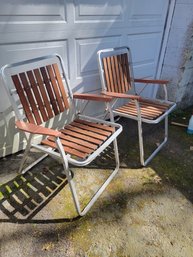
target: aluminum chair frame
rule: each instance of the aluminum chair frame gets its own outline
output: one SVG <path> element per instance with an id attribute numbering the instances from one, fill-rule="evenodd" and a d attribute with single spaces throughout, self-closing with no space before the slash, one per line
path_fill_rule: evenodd
<path id="1" fill-rule="evenodd" d="M 77 213 L 81 216 L 85 215 L 90 209 L 95 202 L 102 193 L 113 178 L 117 173 L 119 169 L 119 156 L 116 137 L 120 134 L 122 130 L 122 126 L 118 124 L 114 123 L 113 116 L 111 112 L 111 120 L 110 122 L 86 116 L 76 112 L 76 104 L 74 99 L 82 99 L 100 101 L 104 102 L 107 101 L 111 101 L 111 97 L 98 96 L 90 94 L 73 94 L 70 87 L 69 83 L 65 74 L 64 66 L 62 58 L 57 54 L 55 55 L 49 55 L 21 62 L 19 62 L 7 65 L 1 68 L 1 75 L 2 81 L 8 96 L 16 115 L 16 126 L 20 129 L 24 131 L 26 135 L 27 143 L 26 147 L 20 167 L 18 172 L 24 173 L 26 172 L 36 165 L 41 161 L 48 156 L 48 155 L 62 163 L 64 171 L 68 181 L 72 195 L 73 200 Z M 109 138 L 91 154 L 85 159 L 81 160 L 74 159 L 70 154 L 66 153 L 60 139 L 60 133 L 59 131 L 44 127 L 39 125 L 27 123 L 22 121 L 26 120 L 26 116 L 21 113 L 18 108 L 18 103 L 15 99 L 15 95 L 17 95 L 17 90 L 12 88 L 14 87 L 10 85 L 10 80 L 7 76 L 11 76 L 8 71 L 17 68 L 21 66 L 28 66 L 52 60 L 52 59 L 56 59 L 59 65 L 61 70 L 62 79 L 64 90 L 66 85 L 68 96 L 68 100 L 73 110 L 74 115 L 80 119 L 87 121 L 92 122 L 99 124 L 104 124 L 113 127 L 115 130 Z M 79 200 L 77 192 L 70 169 L 69 164 L 72 164 L 79 167 L 86 166 L 102 153 L 104 149 L 111 144 L 112 142 L 114 147 L 115 161 L 115 168 L 110 175 L 94 195 L 85 207 L 81 209 Z M 45 147 L 45 146 L 33 143 L 32 140 L 35 134 L 46 135 L 50 135 L 55 137 L 55 142 L 58 148 Z M 27 158 L 29 152 L 31 148 L 35 148 L 44 153 L 41 157 L 24 169 L 23 168 L 25 162 Z M 30 133 L 29 138 L 27 135 Z"/>
<path id="2" fill-rule="evenodd" d="M 168 115 L 176 108 L 176 103 L 168 101 L 168 97 L 166 85 L 169 81 L 162 80 L 140 79 L 135 79 L 134 77 L 132 61 L 130 49 L 124 45 L 123 47 L 111 48 L 99 50 L 97 53 L 98 57 L 98 61 L 99 71 L 102 87 L 102 92 L 106 95 L 108 95 L 115 98 L 114 102 L 111 107 L 113 107 L 117 101 L 117 100 L 121 98 L 129 100 L 134 100 L 137 112 L 136 116 L 128 114 L 113 110 L 113 114 L 116 115 L 121 116 L 135 120 L 138 122 L 138 136 L 139 140 L 140 158 L 140 162 L 142 166 L 146 166 L 153 158 L 162 148 L 166 143 L 168 139 Z M 108 91 L 105 78 L 105 73 L 103 64 L 102 59 L 106 57 L 114 56 L 119 55 L 127 53 L 127 58 L 129 66 L 128 70 L 130 77 L 130 84 L 131 88 L 123 94 L 117 93 L 113 93 Z M 145 87 L 149 84 L 158 84 L 163 86 L 164 92 L 164 100 L 152 99 L 144 98 L 142 99 L 149 100 L 154 100 L 159 101 L 160 104 L 165 103 L 171 106 L 168 110 L 158 117 L 156 119 L 152 120 L 142 117 L 140 102 L 141 96 L 137 94 L 135 82 L 140 83 L 144 83 Z M 144 149 L 143 134 L 142 123 L 157 124 L 163 120 L 165 120 L 164 129 L 164 139 L 156 149 L 145 159 L 144 154 Z M 128 93 L 130 89 L 134 91 L 134 95 L 129 95 Z"/>

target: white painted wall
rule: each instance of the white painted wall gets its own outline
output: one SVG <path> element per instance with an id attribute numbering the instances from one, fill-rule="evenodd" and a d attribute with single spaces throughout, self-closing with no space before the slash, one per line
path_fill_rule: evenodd
<path id="1" fill-rule="evenodd" d="M 165 79 L 169 79 L 171 82 L 168 88 L 169 92 L 169 98 L 174 101 L 175 101 L 181 106 L 185 107 L 185 106 L 193 104 L 193 86 L 189 83 L 193 83 L 193 67 L 191 59 L 193 54 L 193 43 L 192 39 L 193 35 L 193 0 L 177 0 L 175 8 L 172 22 L 168 41 L 162 70 L 161 77 Z"/>
<path id="2" fill-rule="evenodd" d="M 96 52 L 102 48 L 126 45 L 130 47 L 133 55 L 134 71 L 136 77 L 143 77 L 150 78 L 156 75 L 157 67 L 161 46 L 164 28 L 169 2 L 169 0 L 148 0 L 144 1 L 138 0 L 99 0 L 95 1 L 85 0 L 41 0 L 37 1 L 33 0 L 12 0 L 6 1 L 0 0 L 0 66 L 9 63 L 56 52 L 63 57 L 68 77 L 70 81 L 73 91 L 86 92 L 95 92 L 100 89 L 100 85 L 97 64 Z M 12 153 L 23 147 L 23 138 L 16 136 L 18 133 L 14 126 L 14 116 L 7 97 L 5 91 L 0 83 L 0 156 Z M 151 96 L 153 93 L 151 86 L 143 94 Z M 91 111 L 97 110 L 99 113 L 103 109 L 98 109 L 96 105 L 92 105 Z"/>

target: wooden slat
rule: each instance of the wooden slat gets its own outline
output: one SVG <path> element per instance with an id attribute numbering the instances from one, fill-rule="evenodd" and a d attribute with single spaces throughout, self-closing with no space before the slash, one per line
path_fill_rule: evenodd
<path id="1" fill-rule="evenodd" d="M 140 105 L 147 108 L 151 106 L 153 108 L 155 108 L 163 112 L 164 112 L 168 109 L 162 106 L 158 106 L 155 104 L 151 104 L 153 105 L 148 104 L 140 103 Z"/>
<path id="2" fill-rule="evenodd" d="M 145 106 L 140 106 L 141 113 L 143 111 L 145 111 L 156 114 L 157 115 L 161 114 L 162 113 L 164 112 L 160 111 L 155 110 L 157 111 L 153 110 L 153 111 L 149 108 L 143 107 Z M 137 110 L 136 106 L 132 105 L 125 105 L 124 108 L 128 108 L 128 110 L 136 110 L 137 112 Z"/>
<path id="3" fill-rule="evenodd" d="M 116 110 L 126 113 L 131 114 L 137 116 L 137 110 L 136 108 L 132 108 L 128 106 L 124 106 L 119 108 Z M 162 114 L 163 113 L 156 114 L 151 112 L 147 110 L 145 110 L 141 108 L 141 114 L 143 118 L 144 116 L 148 118 L 156 118 Z"/>
<path id="4" fill-rule="evenodd" d="M 102 59 L 103 63 L 104 72 L 106 83 L 107 91 L 113 91 L 111 90 L 110 81 L 108 69 L 107 59 L 105 58 Z"/>
<path id="5" fill-rule="evenodd" d="M 144 102 L 142 98 L 142 102 L 140 99 L 140 104 L 143 104 L 145 106 L 150 106 L 165 110 L 169 109 L 168 108 L 168 104 L 167 106 L 162 104 L 157 103 L 152 101 L 146 102 L 145 100 Z"/>
<path id="6" fill-rule="evenodd" d="M 112 132 L 116 131 L 115 130 L 115 128 L 108 126 L 104 124 L 100 124 L 91 122 L 84 120 L 76 119 L 75 121 L 80 123 L 95 127 L 101 129 Z"/>
<path id="7" fill-rule="evenodd" d="M 115 57 L 114 55 L 115 69 L 116 76 L 117 82 L 116 81 L 117 85 L 118 91 L 119 92 L 121 93 L 122 91 L 122 87 L 120 73 L 118 59 L 118 55 L 116 55 Z"/>
<path id="8" fill-rule="evenodd" d="M 130 115 L 132 115 L 137 116 L 137 112 L 136 111 L 132 111 L 124 108 L 120 108 L 116 109 L 116 111 Z M 147 115 L 142 115 L 142 117 L 150 119 L 152 119 L 151 116 Z"/>
<path id="9" fill-rule="evenodd" d="M 124 56 L 125 72 L 126 70 L 127 83 L 125 85 L 125 92 L 127 92 L 131 87 L 130 83 L 131 81 L 130 72 L 128 60 L 128 56 L 126 52 L 124 55 Z"/>
<path id="10" fill-rule="evenodd" d="M 65 152 L 78 157 L 81 158 L 86 158 L 87 154 L 80 152 L 74 149 L 72 149 L 68 147 L 64 147 Z M 46 139 L 41 142 L 41 143 L 51 147 L 55 149 L 56 147 L 57 149 L 56 143 L 53 142 Z"/>
<path id="11" fill-rule="evenodd" d="M 85 146 L 91 149 L 96 150 L 98 146 L 98 145 L 90 143 L 84 140 L 76 138 L 75 137 L 63 134 L 61 134 L 60 137 L 61 138 L 71 142 L 73 142 L 77 144 Z"/>
<path id="12" fill-rule="evenodd" d="M 117 82 L 116 72 L 115 65 L 115 61 L 114 56 L 112 56 L 110 57 L 111 63 L 111 70 L 112 74 L 113 82 L 112 82 L 114 86 L 115 92 L 119 92 Z"/>
<path id="13" fill-rule="evenodd" d="M 41 77 L 41 75 L 39 69 L 35 69 L 33 70 L 38 84 L 43 100 L 48 114 L 48 117 L 51 118 L 54 116 L 53 113 L 52 109 L 51 108 L 49 100 L 47 96 L 43 81 Z"/>
<path id="14" fill-rule="evenodd" d="M 140 106 L 144 106 L 145 108 L 145 106 L 151 108 L 149 107 L 153 108 L 157 108 L 156 109 L 161 111 L 164 112 L 167 110 L 168 110 L 168 106 L 165 106 L 161 104 L 151 101 L 143 101 L 143 99 L 141 99 L 141 98 L 137 96 L 139 101 L 140 102 Z M 131 98 L 137 97 L 135 96 L 125 95 L 125 96 L 121 94 L 120 95 L 121 98 L 126 98 L 126 97 Z M 134 105 L 135 107 L 135 103 L 133 101 L 129 103 L 126 105 L 130 104 L 128 105 Z M 119 97 L 119 93 L 118 95 L 115 95 L 115 93 L 111 93 L 113 97 L 114 94 L 115 97 Z"/>
<path id="15" fill-rule="evenodd" d="M 127 106 L 123 106 L 115 110 L 121 111 L 125 113 L 136 115 L 137 115 L 137 110 L 135 109 L 130 108 Z M 152 115 L 148 115 L 146 116 L 150 116 Z M 142 115 L 142 112 L 141 113 Z M 144 112 L 143 113 L 144 115 Z"/>
<path id="16" fill-rule="evenodd" d="M 128 73 L 125 63 L 125 54 L 121 54 L 121 58 L 123 73 L 123 78 L 124 88 L 124 92 L 128 91 L 127 90 L 127 82 L 128 84 L 127 78 L 128 74 L 126 73 Z"/>
<path id="17" fill-rule="evenodd" d="M 35 118 L 36 122 L 38 125 L 42 123 L 41 117 L 40 116 L 39 111 L 36 104 L 35 100 L 33 96 L 32 91 L 27 79 L 26 74 L 22 72 L 23 73 L 19 73 L 20 78 L 24 87 L 24 89 L 28 98 L 28 102 L 29 102 L 33 113 Z"/>
<path id="18" fill-rule="evenodd" d="M 84 146 L 68 141 L 64 139 L 61 139 L 61 141 L 62 145 L 68 147 L 79 151 L 87 154 L 91 154 L 93 151 L 93 150 Z M 48 141 L 49 140 L 53 142 L 55 141 L 55 138 L 53 137 L 48 137 Z"/>
<path id="19" fill-rule="evenodd" d="M 150 114 L 159 116 L 160 115 L 164 112 L 160 111 L 155 111 L 148 108 L 144 108 L 143 106 L 140 107 L 141 111 L 141 112 L 145 112 Z M 129 107 L 129 108 L 134 110 L 137 108 Z"/>
<path id="20" fill-rule="evenodd" d="M 104 95 L 105 94 L 95 94 L 79 93 L 74 93 L 73 96 L 74 99 L 77 99 L 90 100 L 104 102 L 110 102 L 112 101 L 112 97 Z"/>
<path id="21" fill-rule="evenodd" d="M 18 94 L 21 102 L 23 106 L 26 116 L 30 123 L 31 123 L 35 124 L 35 120 L 30 109 L 29 103 L 28 102 L 24 93 L 24 91 L 21 85 L 18 75 L 13 75 L 12 77 L 11 75 L 14 84 L 16 88 Z"/>
<path id="22" fill-rule="evenodd" d="M 126 73 L 125 68 L 124 59 L 124 55 L 122 54 L 120 55 L 121 65 L 122 72 L 123 84 L 123 92 L 126 92 L 125 84 L 127 83 Z"/>
<path id="23" fill-rule="evenodd" d="M 29 80 L 31 84 L 32 89 L 35 96 L 36 100 L 38 104 L 38 107 L 42 116 L 44 122 L 48 120 L 49 119 L 48 116 L 46 112 L 46 110 L 39 92 L 38 87 L 36 82 L 32 71 L 27 71 L 27 75 Z"/>
<path id="24" fill-rule="evenodd" d="M 112 56 L 110 57 L 111 65 L 111 69 L 113 81 L 113 84 L 116 92 L 118 92 L 117 81 L 115 69 L 115 65 L 114 56 Z"/>
<path id="25" fill-rule="evenodd" d="M 132 95 L 125 93 L 108 92 L 102 92 L 103 94 L 109 96 L 117 98 L 123 98 L 127 99 L 140 100 L 141 98 L 140 96 L 136 95 Z"/>
<path id="26" fill-rule="evenodd" d="M 15 123 L 16 125 L 19 129 L 29 133 L 31 133 L 43 135 L 48 135 L 57 137 L 60 136 L 61 133 L 59 131 L 49 128 L 43 127 L 45 126 L 40 126 L 36 124 L 32 124 L 27 122 L 23 122 L 22 120 L 17 120 Z"/>
<path id="27" fill-rule="evenodd" d="M 154 107 L 148 106 L 143 106 L 142 104 L 141 109 L 143 109 L 156 114 L 160 114 L 164 112 L 164 111 Z"/>
<path id="28" fill-rule="evenodd" d="M 134 79 L 134 81 L 140 83 L 155 84 L 164 85 L 169 83 L 171 81 L 167 80 L 163 80 L 151 79 Z"/>
<path id="29" fill-rule="evenodd" d="M 107 60 L 107 64 L 109 77 L 109 85 L 110 85 L 109 89 L 110 91 L 115 92 L 115 90 L 112 74 L 112 70 L 111 61 L 110 57 L 107 57 L 106 60 Z"/>
<path id="30" fill-rule="evenodd" d="M 119 69 L 120 79 L 120 85 L 121 91 L 119 92 L 124 93 L 125 93 L 124 81 L 123 78 L 123 65 L 121 59 L 121 55 L 118 55 L 117 57 Z"/>
<path id="31" fill-rule="evenodd" d="M 62 95 L 66 110 L 67 109 L 69 108 L 69 105 L 66 92 L 65 91 L 62 79 L 60 73 L 59 69 L 57 64 L 54 64 L 52 65 L 55 73 L 58 84 L 60 89 L 61 95 Z"/>
<path id="32" fill-rule="evenodd" d="M 142 104 L 141 106 L 140 104 L 140 109 L 143 110 L 147 110 L 153 113 L 158 114 L 163 113 L 163 110 L 159 109 L 155 107 L 149 106 L 145 106 Z M 130 108 L 136 109 L 135 103 L 130 103 L 125 106 L 128 106 Z"/>
<path id="33" fill-rule="evenodd" d="M 166 103 L 161 103 L 157 101 L 156 103 L 156 100 L 154 101 L 143 99 L 138 100 L 140 101 L 140 103 L 154 106 L 164 109 L 162 110 L 167 110 L 168 109 L 170 105 Z"/>
<path id="34" fill-rule="evenodd" d="M 144 114 L 148 114 L 146 115 L 157 117 L 155 116 L 159 116 L 164 112 L 153 112 L 150 110 L 146 108 L 140 107 L 141 113 Z M 137 109 L 133 107 L 129 106 L 128 109 L 128 111 L 136 111 L 137 114 Z"/>
<path id="35" fill-rule="evenodd" d="M 55 94 L 58 104 L 60 111 L 61 112 L 65 111 L 64 110 L 63 102 L 61 96 L 59 92 L 59 90 L 55 77 L 53 70 L 51 65 L 47 65 L 46 67 L 51 81 L 53 88 L 53 90 Z"/>
<path id="36" fill-rule="evenodd" d="M 100 140 L 104 140 L 102 141 L 106 140 L 106 136 L 100 135 L 96 133 L 83 129 L 82 129 L 78 127 L 68 125 L 64 128 L 66 128 L 75 132 L 77 132 L 84 135 L 87 135 Z"/>
<path id="37" fill-rule="evenodd" d="M 60 139 L 66 153 L 68 153 L 72 155 L 74 155 L 80 158 L 85 158 L 89 155 L 93 153 L 108 137 L 110 135 L 114 132 L 114 128 L 111 127 L 106 125 L 100 124 L 95 124 L 97 123 L 81 120 L 75 120 L 75 121 L 68 125 L 63 129 L 60 130 Z M 49 136 L 48 138 L 42 141 L 42 144 L 45 144 L 54 148 L 56 148 L 55 139 L 53 136 Z"/>
<path id="38" fill-rule="evenodd" d="M 63 134 L 71 136 L 76 138 L 85 140 L 86 141 L 94 144 L 99 145 L 104 141 L 102 140 L 100 140 L 87 135 L 84 135 L 71 130 L 66 129 L 66 126 L 65 129 L 60 130 Z"/>
<path id="39" fill-rule="evenodd" d="M 106 131 L 96 128 L 95 128 L 91 126 L 82 124 L 83 123 L 76 122 L 72 122 L 71 125 L 78 127 L 82 129 L 86 129 L 85 130 L 94 132 L 101 135 L 107 136 L 107 137 L 111 135 L 111 132 Z"/>
<path id="40" fill-rule="evenodd" d="M 53 93 L 53 91 L 51 87 L 49 79 L 47 74 L 46 71 L 45 67 L 41 67 L 40 70 L 45 84 L 47 91 L 47 92 L 49 96 L 52 107 L 54 111 L 55 115 L 59 114 L 59 110 L 57 104 L 57 102 Z"/>
<path id="41" fill-rule="evenodd" d="M 153 103 L 140 101 L 140 104 L 144 106 L 148 106 L 146 107 L 150 106 L 164 111 L 168 109 L 167 107 L 160 104 Z"/>

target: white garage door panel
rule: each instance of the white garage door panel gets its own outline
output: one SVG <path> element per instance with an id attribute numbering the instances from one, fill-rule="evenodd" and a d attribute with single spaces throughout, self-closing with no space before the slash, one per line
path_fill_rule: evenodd
<path id="1" fill-rule="evenodd" d="M 158 33 L 153 33 L 151 34 L 129 35 L 128 36 L 128 41 L 127 45 L 131 48 L 133 61 L 134 63 L 149 62 L 156 62 L 159 54 L 160 43 L 162 34 Z"/>
<path id="2" fill-rule="evenodd" d="M 25 21 L 43 21 L 62 20 L 66 20 L 66 16 L 65 7 L 63 3 L 63 1 L 59 0 L 51 1 L 53 0 L 41 1 L 29 1 L 17 0 L 17 6 L 15 6 L 16 2 L 15 0 L 8 0 L 10 1 L 5 1 L 1 3 L 1 7 L 0 11 L 1 21 L 16 22 L 20 22 L 25 23 Z"/>
<path id="3" fill-rule="evenodd" d="M 21 31 L 22 32 L 27 31 L 25 32 L 37 31 L 35 32 L 41 31 L 60 30 L 64 29 L 65 25 L 67 22 L 67 10 L 66 5 L 63 0 L 54 0 L 56 1 L 49 0 L 41 1 L 31 0 L 27 1 L 19 0 L 13 0 L 5 1 L 1 0 L 0 3 L 1 7 L 0 8 L 0 32 L 6 33 L 11 32 L 17 32 Z"/>
<path id="4" fill-rule="evenodd" d="M 92 74 L 98 74 L 98 67 L 96 61 L 97 51 L 102 48 L 111 47 L 120 43 L 120 36 L 114 36 L 112 37 L 91 38 L 81 39 L 77 39 L 76 42 L 77 63 L 77 77 L 86 76 Z"/>
<path id="5" fill-rule="evenodd" d="M 116 0 L 100 0 L 96 1 L 80 0 L 76 0 L 75 3 L 75 21 L 83 22 L 92 21 L 94 22 L 99 21 L 119 21 L 123 20 L 122 10 L 123 4 L 123 0 L 118 1 Z"/>
<path id="6" fill-rule="evenodd" d="M 143 1 L 143 4 L 141 0 L 131 0 L 130 4 L 130 8 L 131 12 L 130 12 L 132 17 L 138 16 L 142 17 L 146 17 L 146 18 L 150 16 L 153 17 L 159 17 L 163 19 L 165 13 L 161 12 L 166 8 L 167 8 L 168 2 L 164 0 L 153 0 Z"/>
<path id="7" fill-rule="evenodd" d="M 67 39 L 62 41 L 48 42 L 44 41 L 43 43 L 37 43 L 19 44 L 1 45 L 0 47 L 1 57 L 3 57 L 0 61 L 2 63 L 2 59 L 9 63 L 11 62 L 15 62 L 25 60 L 31 58 L 40 57 L 38 56 L 49 54 L 57 53 L 65 57 L 64 61 L 67 74 L 68 74 L 68 66 L 69 68 L 68 59 L 68 43 Z"/>
<path id="8" fill-rule="evenodd" d="M 151 78 L 155 76 L 157 65 L 157 61 L 159 56 L 159 52 L 161 41 L 162 34 L 160 33 L 154 33 L 150 34 L 130 35 L 128 35 L 128 42 L 127 44 L 130 48 L 132 53 L 132 59 L 134 67 L 134 74 L 135 78 Z M 149 86 L 143 91 L 142 95 L 148 97 L 152 97 L 154 92 L 152 89 L 154 87 L 150 86 Z M 140 92 L 143 87 L 143 85 L 137 84 L 136 87 L 137 88 L 137 92 Z"/>
<path id="9" fill-rule="evenodd" d="M 165 22 L 165 18 L 168 7 L 168 1 L 166 0 L 150 0 L 146 1 L 136 0 L 131 0 L 129 6 L 130 6 L 129 11 L 129 17 L 130 25 L 135 27 L 140 26 L 144 27 L 149 26 L 163 26 Z"/>
<path id="10" fill-rule="evenodd" d="M 137 78 L 150 78 L 154 75 L 155 71 L 155 64 L 153 63 L 148 63 L 146 64 L 141 64 L 135 65 L 134 63 L 134 77 Z"/>
<path id="11" fill-rule="evenodd" d="M 110 36 L 112 37 L 107 37 L 79 39 L 76 40 L 76 72 L 75 79 L 72 84 L 73 84 L 73 90 L 76 91 L 83 92 L 88 91 L 86 92 L 94 91 L 101 88 L 100 84 L 98 72 L 97 54 L 97 50 L 110 47 L 114 47 L 120 45 L 121 40 L 121 36 Z"/>
<path id="12" fill-rule="evenodd" d="M 138 0 L 99 0 L 95 1 L 85 0 L 42 0 L 38 1 L 34 0 L 10 0 L 6 1 L 0 0 L 0 65 L 13 62 L 27 59 L 46 54 L 57 53 L 63 57 L 68 78 L 69 78 L 73 91 L 86 92 L 95 92 L 101 88 L 99 78 L 96 52 L 100 49 L 125 45 L 131 48 L 133 57 L 135 77 L 155 77 L 160 50 L 165 21 L 169 0 L 148 0 L 144 1 Z M 0 156 L 14 152 L 23 147 L 23 135 L 16 133 L 14 126 L 14 117 L 7 97 L 0 83 Z M 89 107 L 89 112 L 101 113 L 103 109 L 101 104 L 99 109 L 96 103 L 91 103 Z M 149 96 L 153 93 L 150 87 L 145 92 L 145 96 Z"/>

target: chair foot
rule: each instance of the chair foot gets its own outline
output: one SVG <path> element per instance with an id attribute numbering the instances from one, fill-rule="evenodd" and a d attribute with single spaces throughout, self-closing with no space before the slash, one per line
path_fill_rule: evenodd
<path id="1" fill-rule="evenodd" d="M 103 184 L 94 195 L 89 202 L 84 208 L 81 212 L 79 209 L 78 213 L 80 216 L 84 216 L 90 209 L 93 205 L 103 192 L 112 180 L 117 173 L 119 169 L 119 167 L 116 167 L 115 169 Z"/>
<path id="2" fill-rule="evenodd" d="M 167 138 L 164 139 L 164 140 L 153 152 L 146 160 L 142 159 L 144 160 L 141 160 L 141 164 L 144 168 L 155 156 L 163 147 L 166 143 L 167 142 Z"/>

